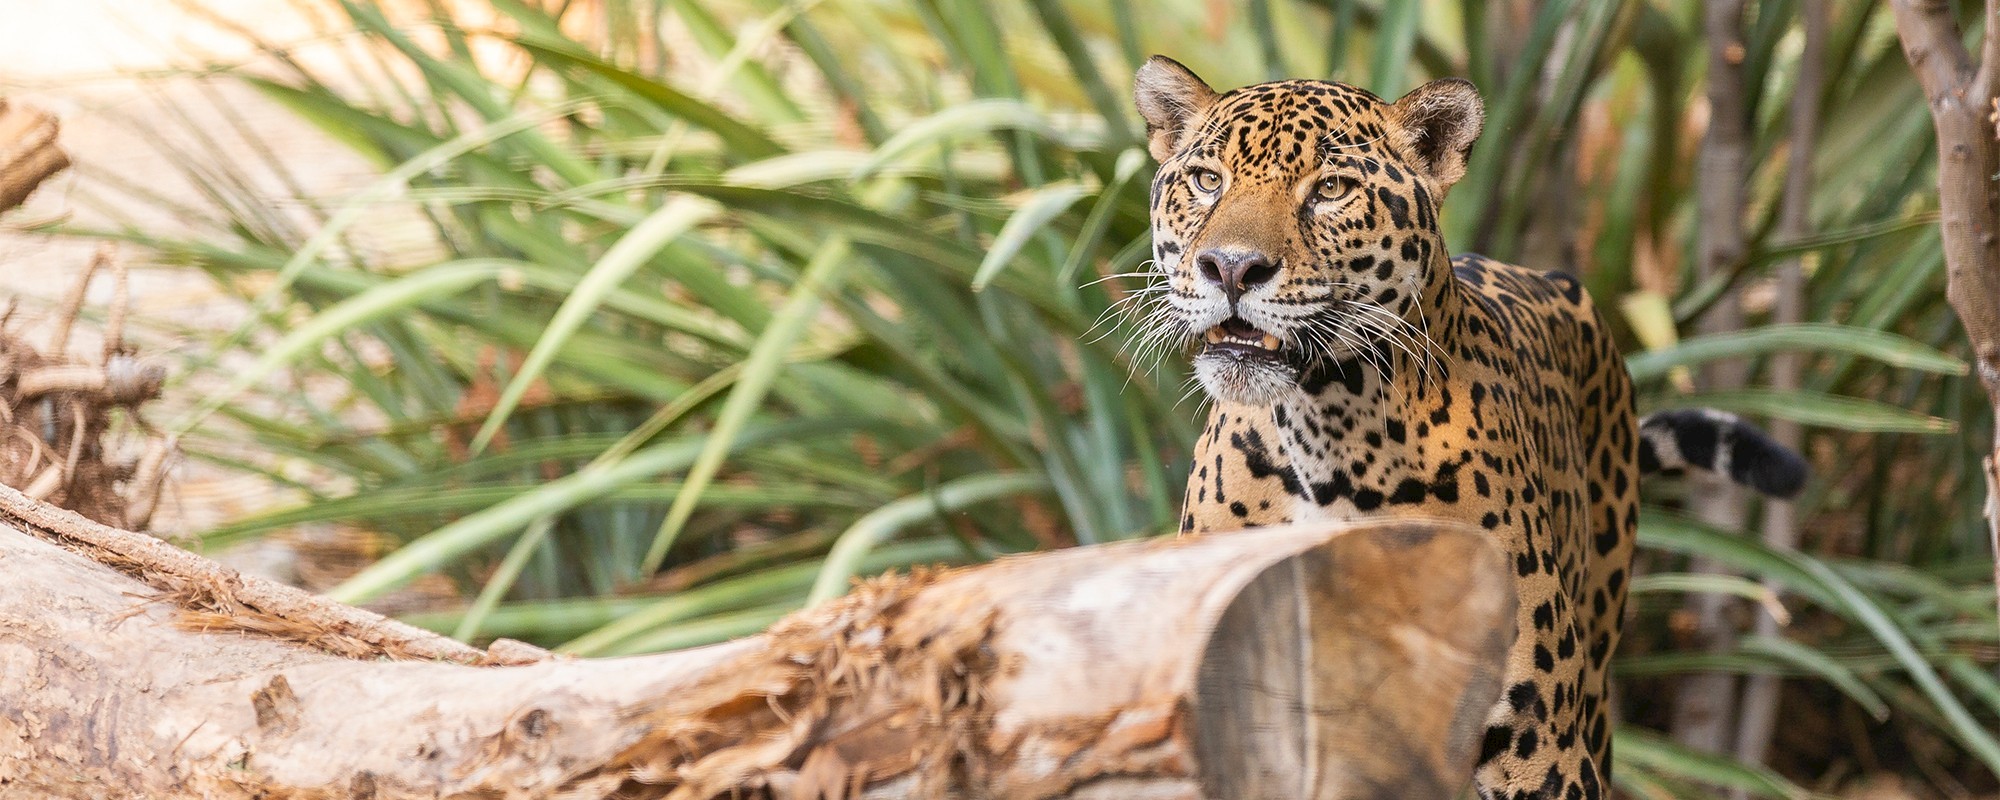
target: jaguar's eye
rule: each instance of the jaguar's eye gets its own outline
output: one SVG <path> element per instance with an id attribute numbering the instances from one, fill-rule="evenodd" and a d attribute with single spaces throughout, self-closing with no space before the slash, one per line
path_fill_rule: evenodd
<path id="1" fill-rule="evenodd" d="M 1190 185 L 1198 191 L 1205 194 L 1212 194 L 1220 188 L 1223 179 L 1217 172 L 1200 168 L 1192 168 L 1189 177 Z"/>
<path id="2" fill-rule="evenodd" d="M 1332 201 L 1342 199 L 1352 192 L 1355 186 L 1353 182 L 1341 177 L 1330 177 L 1322 179 L 1315 187 L 1315 199 L 1322 201 Z"/>

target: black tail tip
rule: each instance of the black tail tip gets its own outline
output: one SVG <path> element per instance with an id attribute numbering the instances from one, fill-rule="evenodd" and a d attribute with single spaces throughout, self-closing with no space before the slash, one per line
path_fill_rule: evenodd
<path id="1" fill-rule="evenodd" d="M 1724 411 L 1697 408 L 1663 411 L 1649 416 L 1641 422 L 1640 463 L 1642 472 L 1669 471 L 1691 468 L 1718 473 L 1741 485 L 1748 486 L 1768 496 L 1785 499 L 1798 496 L 1810 476 L 1810 469 L 1802 455 L 1770 438 L 1765 432 Z"/>
<path id="2" fill-rule="evenodd" d="M 1799 453 L 1775 441 L 1762 431 L 1739 420 L 1733 426 L 1733 444 L 1729 471 L 1731 479 L 1769 496 L 1784 499 L 1794 499 L 1803 489 L 1810 475 L 1810 467 Z"/>

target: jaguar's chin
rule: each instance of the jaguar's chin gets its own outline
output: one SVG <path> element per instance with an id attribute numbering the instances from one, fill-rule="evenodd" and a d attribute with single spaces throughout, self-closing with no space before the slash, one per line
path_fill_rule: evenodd
<path id="1" fill-rule="evenodd" d="M 1299 372 L 1291 352 L 1277 337 L 1258 329 L 1236 316 L 1206 331 L 1204 348 L 1193 359 L 1194 372 L 1206 392 L 1217 401 L 1231 404 L 1272 405 L 1297 384 Z"/>

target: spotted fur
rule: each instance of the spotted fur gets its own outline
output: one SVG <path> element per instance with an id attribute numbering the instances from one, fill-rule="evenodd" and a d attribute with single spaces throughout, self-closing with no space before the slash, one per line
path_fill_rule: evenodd
<path id="1" fill-rule="evenodd" d="M 1195 358 L 1196 375 L 1214 402 L 1189 479 L 1183 530 L 1206 533 L 1303 520 L 1402 514 L 1462 520 L 1489 530 L 1511 555 L 1518 579 L 1520 636 L 1507 661 L 1504 697 L 1491 711 L 1475 785 L 1486 798 L 1601 798 L 1607 795 L 1610 746 L 1607 663 L 1618 642 L 1633 549 L 1642 440 L 1633 410 L 1633 384 L 1601 317 L 1576 277 L 1504 264 L 1476 255 L 1449 257 L 1437 223 L 1439 205 L 1464 168 L 1484 113 L 1477 93 L 1464 80 L 1435 81 L 1392 103 L 1348 84 L 1284 80 L 1217 94 L 1181 65 L 1157 56 L 1139 72 L 1137 99 L 1159 167 L 1152 193 L 1154 256 L 1164 280 L 1154 336 L 1167 344 L 1209 342 Z M 1647 451 L 1657 466 L 1713 467 L 1718 429 L 1752 443 L 1755 431 L 1714 418 L 1675 416 L 1647 426 Z M 1770 452 L 1728 445 L 1754 464 L 1724 464 L 1724 473 L 1770 467 L 1764 487 L 1797 490 L 1786 469 L 1804 475 L 1798 463 L 1772 465 Z"/>

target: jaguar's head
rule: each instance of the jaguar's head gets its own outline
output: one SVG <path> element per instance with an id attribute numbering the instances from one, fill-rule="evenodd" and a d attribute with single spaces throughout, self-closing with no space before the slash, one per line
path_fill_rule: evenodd
<path id="1" fill-rule="evenodd" d="M 1151 219 L 1156 267 L 1167 277 L 1163 311 L 1152 316 L 1156 337 L 1204 345 L 1194 360 L 1196 375 L 1210 396 L 1225 402 L 1267 405 L 1281 398 L 1316 364 L 1374 357 L 1386 346 L 1421 346 L 1425 294 L 1449 279 L 1449 263 L 1437 224 L 1438 205 L 1448 188 L 1464 174 L 1470 148 L 1483 126 L 1483 104 L 1471 83 L 1453 78 L 1430 82 L 1392 103 L 1344 83 L 1303 80 L 1273 82 L 1217 93 L 1183 65 L 1156 55 L 1137 72 L 1135 101 L 1146 122 L 1150 151 L 1161 165 L 1152 186 Z"/>

